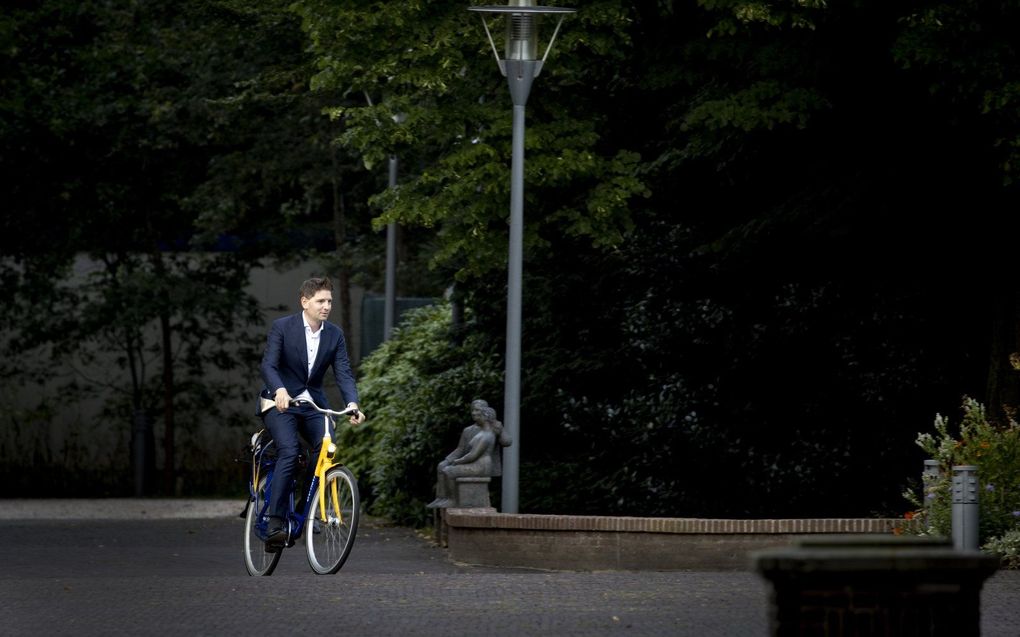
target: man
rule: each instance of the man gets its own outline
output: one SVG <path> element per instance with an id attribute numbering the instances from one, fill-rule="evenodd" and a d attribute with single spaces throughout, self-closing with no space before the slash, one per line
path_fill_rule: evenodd
<path id="1" fill-rule="evenodd" d="M 332 367 L 334 377 L 346 406 L 357 410 L 350 420 L 352 424 L 361 424 L 366 418 L 358 406 L 359 397 L 350 365 L 343 332 L 338 326 L 327 321 L 332 307 L 332 285 L 328 278 L 312 278 L 303 282 L 300 289 L 301 312 L 275 320 L 270 330 L 260 370 L 265 384 L 261 397 L 274 400 L 276 406 L 263 413 L 264 424 L 276 443 L 277 461 L 270 489 L 266 549 L 272 551 L 281 549 L 287 538 L 286 516 L 289 509 L 289 488 L 297 470 L 301 446 L 300 436 L 314 446 L 311 457 L 316 457 L 321 445 L 323 416 L 308 406 L 290 406 L 291 400 L 307 400 L 325 408 L 330 407 L 322 386 L 327 368 Z"/>

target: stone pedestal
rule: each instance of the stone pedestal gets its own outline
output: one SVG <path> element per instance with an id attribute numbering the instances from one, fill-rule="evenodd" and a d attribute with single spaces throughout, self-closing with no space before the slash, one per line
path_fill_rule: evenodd
<path id="1" fill-rule="evenodd" d="M 496 511 L 491 506 L 489 493 L 490 477 L 461 477 L 455 479 L 455 491 L 451 508 L 462 509 L 477 509 L 494 512 Z M 433 520 L 434 536 L 438 546 L 448 547 L 448 526 L 446 522 L 446 506 L 433 509 Z"/>
<path id="2" fill-rule="evenodd" d="M 984 580 L 996 570 L 999 559 L 976 552 L 954 550 L 948 541 L 924 537 L 890 536 L 840 536 L 796 539 L 792 546 L 755 552 L 752 556 L 756 570 L 772 584 L 770 634 L 775 637 L 797 636 L 864 635 L 958 636 L 980 634 L 980 593 Z"/>
<path id="3" fill-rule="evenodd" d="M 489 493 L 490 477 L 458 477 L 456 481 L 455 507 L 459 508 L 473 508 L 478 507 L 487 508 L 491 507 Z"/>

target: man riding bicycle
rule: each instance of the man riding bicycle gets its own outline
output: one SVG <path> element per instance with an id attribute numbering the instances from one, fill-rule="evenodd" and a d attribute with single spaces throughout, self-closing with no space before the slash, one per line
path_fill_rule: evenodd
<path id="1" fill-rule="evenodd" d="M 290 486 L 295 477 L 301 451 L 301 436 L 313 446 L 312 455 L 318 454 L 321 438 L 322 416 L 308 405 L 291 405 L 291 401 L 307 400 L 328 408 L 328 400 L 322 388 L 326 370 L 332 367 L 334 377 L 346 406 L 357 410 L 350 420 L 352 424 L 361 424 L 366 418 L 358 406 L 359 397 L 350 364 L 343 331 L 336 325 L 327 321 L 332 307 L 332 286 L 329 278 L 312 278 L 303 282 L 300 288 L 301 312 L 274 321 L 269 332 L 261 367 L 261 374 L 265 384 L 260 396 L 275 401 L 275 407 L 262 412 L 265 426 L 274 439 L 277 450 L 276 466 L 270 488 L 266 551 L 279 551 L 287 540 L 286 518 L 289 506 Z"/>

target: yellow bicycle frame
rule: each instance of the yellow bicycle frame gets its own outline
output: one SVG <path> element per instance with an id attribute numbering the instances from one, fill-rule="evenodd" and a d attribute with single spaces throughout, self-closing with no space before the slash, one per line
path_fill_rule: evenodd
<path id="1" fill-rule="evenodd" d="M 318 502 L 319 516 L 323 522 L 327 522 L 325 500 L 325 494 L 326 474 L 332 467 L 338 465 L 332 460 L 337 448 L 332 440 L 329 429 L 329 416 L 323 414 L 324 422 L 324 432 L 320 449 L 316 462 L 314 474 L 319 482 Z M 343 522 L 338 499 L 339 495 L 335 482 L 330 487 L 333 500 L 333 509 L 336 516 Z M 253 484 L 257 485 L 259 477 L 259 462 L 253 462 Z M 264 405 L 269 399 L 264 399 Z"/>
<path id="2" fill-rule="evenodd" d="M 332 458 L 336 451 L 337 447 L 332 441 L 329 431 L 328 417 L 324 416 L 324 434 L 315 469 L 315 476 L 319 479 L 318 500 L 318 505 L 320 518 L 324 523 L 327 519 L 326 514 L 325 498 L 326 472 L 336 464 Z M 335 482 L 330 485 L 334 512 L 337 518 L 341 518 L 340 506 L 338 500 L 338 494 Z"/>

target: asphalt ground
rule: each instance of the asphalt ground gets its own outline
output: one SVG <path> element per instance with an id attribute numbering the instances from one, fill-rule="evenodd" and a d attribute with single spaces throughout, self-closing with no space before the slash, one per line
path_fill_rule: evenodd
<path id="1" fill-rule="evenodd" d="M 242 563 L 243 521 L 237 516 L 244 503 L 228 501 L 0 501 L 0 635 L 168 635 L 313 634 L 318 631 L 347 635 L 446 636 L 592 635 L 767 636 L 769 585 L 752 572 L 562 572 L 476 567 L 451 562 L 445 551 L 414 531 L 368 519 L 362 523 L 350 559 L 336 576 L 313 575 L 300 545 L 286 550 L 273 577 L 249 578 Z M 982 636 L 1019 637 L 1020 629 L 1020 572 L 1000 572 L 986 583 L 982 597 Z"/>

